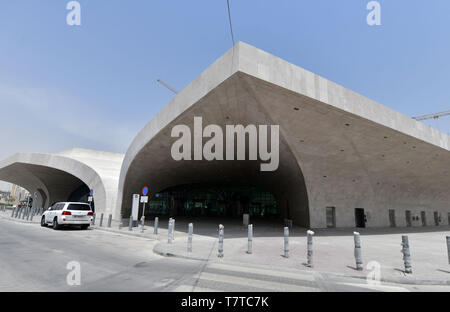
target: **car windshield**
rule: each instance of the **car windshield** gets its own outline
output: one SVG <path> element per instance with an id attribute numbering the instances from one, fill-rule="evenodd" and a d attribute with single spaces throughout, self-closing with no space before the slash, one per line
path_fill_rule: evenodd
<path id="1" fill-rule="evenodd" d="M 83 204 L 69 204 L 68 208 L 66 209 L 69 210 L 76 210 L 87 211 L 91 210 L 89 205 Z"/>

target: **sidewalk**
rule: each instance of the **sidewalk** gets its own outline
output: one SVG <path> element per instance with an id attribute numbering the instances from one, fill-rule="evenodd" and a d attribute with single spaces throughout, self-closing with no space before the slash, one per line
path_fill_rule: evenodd
<path id="1" fill-rule="evenodd" d="M 247 255 L 247 228 L 238 224 L 225 224 L 224 257 L 218 259 L 218 248 L 217 229 L 211 231 L 211 235 L 193 235 L 193 252 L 187 253 L 187 233 L 178 231 L 172 244 L 168 244 L 167 237 L 154 247 L 154 252 L 162 255 L 216 262 L 240 263 L 244 265 L 265 265 L 277 269 L 296 269 L 302 271 L 318 272 L 350 277 L 365 278 L 374 268 L 367 268 L 367 264 L 372 261 L 378 262 L 381 267 L 381 281 L 406 284 L 443 285 L 450 285 L 450 266 L 447 253 L 446 236 L 450 235 L 450 226 L 419 228 L 396 228 L 360 229 L 364 270 L 360 271 L 355 270 L 353 229 L 322 229 L 316 230 L 313 240 L 313 256 L 314 268 L 309 268 L 304 265 L 307 258 L 306 229 L 294 227 L 293 232 L 289 240 L 289 258 L 283 258 L 283 226 L 263 225 L 254 224 L 253 253 Z M 409 236 L 413 274 L 405 274 L 401 250 L 401 237 L 403 233 Z M 204 233 L 206 228 L 211 228 L 208 224 L 202 225 L 198 231 Z M 184 222 L 177 220 L 179 229 L 187 226 Z M 194 222 L 194 233 L 196 233 L 196 227 Z"/>
<path id="2" fill-rule="evenodd" d="M 283 225 L 261 221 L 254 222 L 253 253 L 247 255 L 247 228 L 235 220 L 203 220 L 176 218 L 175 240 L 168 245 L 167 219 L 161 219 L 157 235 L 153 234 L 153 220 L 147 220 L 143 234 L 140 226 L 129 231 L 127 225 L 119 229 L 117 225 L 110 228 L 96 224 L 93 229 L 160 241 L 155 246 L 153 251 L 161 255 L 205 261 L 238 264 L 249 266 L 266 266 L 279 270 L 283 269 L 325 273 L 340 276 L 366 278 L 373 268 L 367 268 L 368 262 L 375 261 L 381 265 L 381 281 L 395 283 L 433 285 L 450 285 L 450 265 L 448 261 L 446 238 L 450 233 L 450 226 L 415 228 L 379 228 L 357 229 L 361 234 L 362 254 L 364 265 L 364 271 L 355 270 L 353 229 L 316 229 L 313 241 L 313 268 L 306 267 L 306 228 L 295 227 L 290 231 L 289 246 L 289 258 L 283 258 Z M 413 274 L 405 274 L 401 250 L 401 234 L 409 235 Z M 218 221 L 225 225 L 224 258 L 217 258 L 217 249 Z M 194 223 L 193 252 L 187 253 L 187 230 L 189 221 Z M 39 217 L 34 217 L 33 222 L 10 218 L 11 212 L 0 212 L 0 217 L 17 222 L 39 224 Z"/>

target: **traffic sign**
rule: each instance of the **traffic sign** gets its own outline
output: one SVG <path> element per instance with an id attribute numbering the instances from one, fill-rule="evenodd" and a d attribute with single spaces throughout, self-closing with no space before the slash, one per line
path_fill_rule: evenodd
<path id="1" fill-rule="evenodd" d="M 143 196 L 147 196 L 149 192 L 149 188 L 146 186 L 144 186 L 142 190 L 142 194 Z"/>
<path id="2" fill-rule="evenodd" d="M 148 203 L 148 196 L 141 196 L 140 198 L 140 202 L 143 203 Z"/>

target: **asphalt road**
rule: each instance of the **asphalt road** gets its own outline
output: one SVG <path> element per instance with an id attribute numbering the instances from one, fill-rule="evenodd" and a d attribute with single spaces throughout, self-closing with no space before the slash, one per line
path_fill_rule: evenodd
<path id="1" fill-rule="evenodd" d="M 162 257 L 153 253 L 152 249 L 156 241 L 92 229 L 84 231 L 76 229 L 55 231 L 49 228 L 42 228 L 36 224 L 26 224 L 0 219 L 0 291 L 162 291 L 338 291 L 450 291 L 448 286 L 380 285 L 369 285 L 361 279 L 331 277 L 324 274 L 273 269 L 269 267 L 250 267 L 227 263 L 208 263 L 201 261 Z M 80 264 L 80 285 L 70 286 L 67 282 L 67 276 L 73 272 L 73 267 L 68 269 L 67 264 L 74 261 Z"/>

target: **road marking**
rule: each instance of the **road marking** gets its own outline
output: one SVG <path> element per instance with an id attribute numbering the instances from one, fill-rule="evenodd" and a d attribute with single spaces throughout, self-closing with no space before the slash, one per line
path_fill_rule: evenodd
<path id="1" fill-rule="evenodd" d="M 315 278 L 313 274 L 305 272 L 306 273 L 296 273 L 283 271 L 279 271 L 267 269 L 255 268 L 238 266 L 225 264 L 215 263 L 208 264 L 208 268 L 227 270 L 231 271 L 247 273 L 253 273 L 268 276 L 280 277 L 298 280 L 305 281 L 310 281 L 314 282 Z"/>
<path id="2" fill-rule="evenodd" d="M 384 285 L 365 284 L 351 283 L 346 283 L 348 282 L 340 283 L 342 282 L 336 284 L 338 284 L 343 285 L 369 289 L 381 291 L 390 292 L 409 292 L 409 290 L 403 287 Z"/>
<path id="3" fill-rule="evenodd" d="M 272 291 L 293 292 L 320 291 L 316 288 L 282 283 L 249 278 L 245 278 L 228 275 L 208 273 L 203 271 L 199 277 L 199 280 L 203 280 L 215 282 L 227 283 L 249 287 L 259 288 L 266 289 Z"/>
<path id="4" fill-rule="evenodd" d="M 181 285 L 172 290 L 175 292 L 222 292 L 222 291 L 214 289 L 197 287 L 193 288 L 195 287 L 191 285 Z"/>

